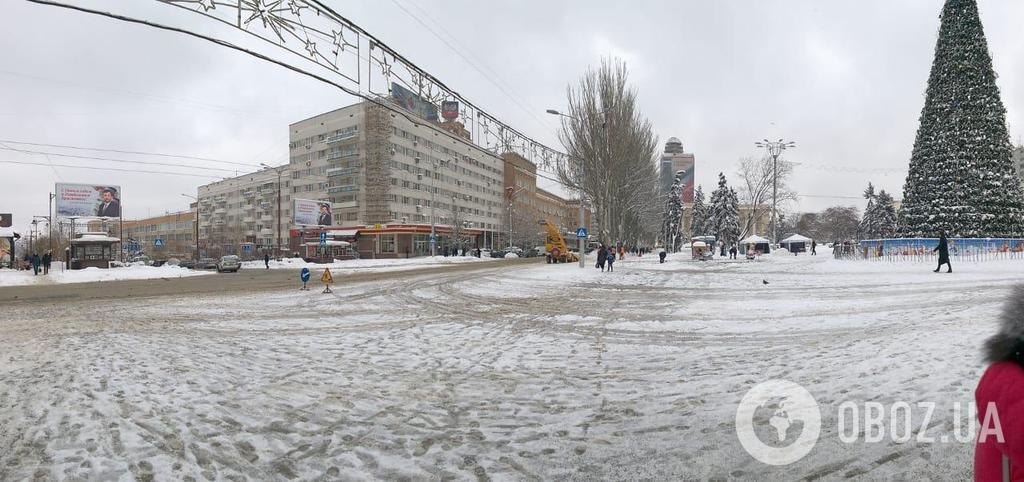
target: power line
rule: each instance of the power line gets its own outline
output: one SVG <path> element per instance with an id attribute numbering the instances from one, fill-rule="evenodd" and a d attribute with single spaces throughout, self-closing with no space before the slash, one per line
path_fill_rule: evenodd
<path id="1" fill-rule="evenodd" d="M 221 160 L 210 158 L 194 156 L 157 153 L 138 151 L 99 148 L 75 146 L 55 144 L 38 143 L 19 141 L 0 139 L 0 143 L 58 148 L 78 150 L 106 152 L 164 157 L 186 159 L 228 164 L 249 167 L 259 167 L 255 164 L 252 164 Z"/>
<path id="2" fill-rule="evenodd" d="M 235 173 L 240 172 L 236 169 L 231 169 L 186 165 L 169 163 L 145 161 L 118 159 L 94 156 L 86 156 L 67 154 L 39 151 L 26 150 L 9 147 L 0 147 L 0 150 L 8 150 L 27 154 L 73 158 L 123 163 L 172 167 L 182 167 L 194 169 Z"/>
<path id="3" fill-rule="evenodd" d="M 140 173 L 185 176 L 195 177 L 212 178 L 216 179 L 221 177 L 204 174 L 197 174 L 177 172 L 143 170 L 137 169 L 129 169 L 105 167 L 74 165 L 54 164 L 40 163 L 24 161 L 0 160 L 0 163 L 7 164 L 42 166 L 46 167 L 51 166 L 71 168 L 95 170 Z"/>

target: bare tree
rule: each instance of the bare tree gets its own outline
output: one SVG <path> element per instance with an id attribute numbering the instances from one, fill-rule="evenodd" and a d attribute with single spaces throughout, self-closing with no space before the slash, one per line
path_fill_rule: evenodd
<path id="1" fill-rule="evenodd" d="M 757 158 L 747 157 L 740 159 L 740 165 L 737 172 L 741 181 L 738 191 L 740 203 L 750 206 L 741 222 L 741 230 L 740 239 L 756 233 L 752 233 L 756 220 L 761 218 L 771 210 L 772 201 L 774 168 L 772 159 L 768 157 Z M 783 211 L 785 206 L 797 200 L 797 194 L 789 187 L 788 182 L 793 172 L 793 164 L 779 159 L 778 164 L 778 186 L 777 197 L 779 206 L 778 211 Z"/>
<path id="2" fill-rule="evenodd" d="M 572 189 L 582 190 L 591 202 L 602 230 L 598 237 L 605 243 L 623 242 L 640 243 L 654 239 L 659 227 L 657 185 L 656 161 L 657 141 L 650 121 L 643 116 L 638 107 L 636 90 L 627 86 L 628 69 L 621 60 L 607 59 L 596 69 L 589 69 L 575 85 L 567 87 L 568 109 L 559 137 L 568 154 L 566 159 L 558 165 L 557 172 L 560 182 Z"/>

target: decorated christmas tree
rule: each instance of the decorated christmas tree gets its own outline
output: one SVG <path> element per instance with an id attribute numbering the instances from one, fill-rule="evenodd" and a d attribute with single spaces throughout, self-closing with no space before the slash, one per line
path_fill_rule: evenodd
<path id="1" fill-rule="evenodd" d="M 1024 223 L 1024 196 L 1011 159 L 1011 147 L 1005 121 L 1005 113 L 975 0 L 947 0 L 941 15 L 941 24 L 923 109 L 904 188 L 904 197 L 899 216 L 899 235 L 906 237 L 937 236 L 940 231 L 952 236 L 971 237 L 1021 236 Z"/>

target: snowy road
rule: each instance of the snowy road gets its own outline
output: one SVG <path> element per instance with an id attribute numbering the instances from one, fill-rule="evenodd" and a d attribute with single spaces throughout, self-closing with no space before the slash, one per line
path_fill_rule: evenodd
<path id="1" fill-rule="evenodd" d="M 961 443 L 841 443 L 836 433 L 836 408 L 842 401 L 931 401 L 938 405 L 927 432 L 951 433 L 954 402 L 969 403 L 982 368 L 978 347 L 994 327 L 998 308 L 1024 263 L 962 265 L 954 275 L 930 273 L 928 265 L 839 262 L 826 257 L 778 258 L 759 262 L 665 263 L 647 257 L 616 263 L 615 274 L 565 265 L 486 267 L 470 272 L 423 275 L 339 287 L 333 295 L 292 291 L 239 295 L 26 305 L 5 308 L 0 333 L 0 479 L 48 478 L 297 479 L 592 479 L 861 478 L 958 479 L 969 477 L 973 446 Z M 809 456 L 791 466 L 769 467 L 746 455 L 736 439 L 734 419 L 737 402 L 755 383 L 781 377 L 804 385 L 822 406 L 823 436 Z"/>

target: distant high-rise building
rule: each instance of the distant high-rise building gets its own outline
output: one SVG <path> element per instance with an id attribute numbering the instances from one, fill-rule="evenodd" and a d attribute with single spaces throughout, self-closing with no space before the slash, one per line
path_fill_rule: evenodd
<path id="1" fill-rule="evenodd" d="M 664 151 L 659 164 L 659 171 L 662 194 L 667 195 L 671 189 L 672 184 L 677 173 L 682 171 L 685 185 L 682 196 L 684 203 L 692 203 L 694 191 L 695 157 L 692 153 L 685 153 L 682 142 L 677 137 L 670 137 L 666 143 Z"/>

